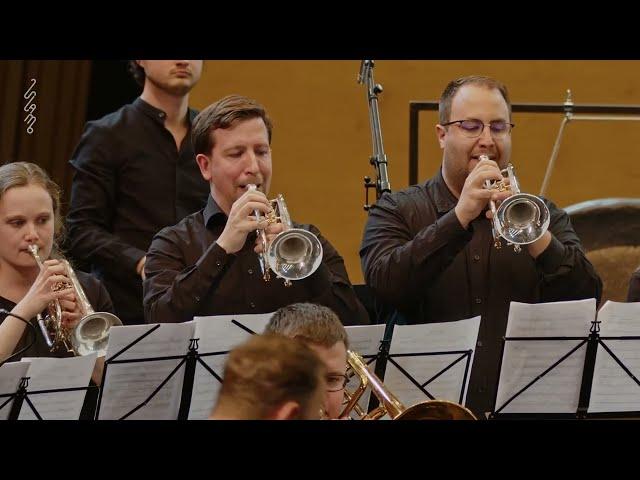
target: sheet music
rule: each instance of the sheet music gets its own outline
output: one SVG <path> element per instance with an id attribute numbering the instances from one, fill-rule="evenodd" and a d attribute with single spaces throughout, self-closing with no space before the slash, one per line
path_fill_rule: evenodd
<path id="1" fill-rule="evenodd" d="M 374 372 L 377 364 L 377 360 L 370 363 L 368 356 L 377 355 L 383 338 L 386 326 L 382 324 L 378 325 L 348 326 L 345 329 L 347 333 L 349 342 L 349 349 L 359 354 L 364 357 L 364 361 L 368 364 L 370 369 Z M 368 407 L 371 394 L 371 390 L 367 389 L 363 394 L 357 404 L 362 408 L 363 412 L 367 412 Z M 360 381 L 359 377 L 354 375 L 350 380 L 346 387 L 348 391 L 353 392 L 359 385 Z M 350 417 L 359 419 L 359 415 L 353 410 Z M 348 373 L 352 373 L 349 368 Z"/>
<path id="2" fill-rule="evenodd" d="M 518 396 L 502 409 L 506 402 L 518 392 L 573 349 L 580 344 L 582 340 L 541 340 L 519 341 L 512 340 L 505 343 L 495 408 L 500 413 L 573 413 L 577 411 L 586 351 L 586 343 Z M 585 300 L 534 304 L 527 304 L 516 302 L 511 302 L 506 337 L 587 337 L 596 312 L 596 299 Z"/>
<path id="3" fill-rule="evenodd" d="M 415 325 L 395 325 L 390 348 L 390 355 L 412 378 L 422 385 L 465 354 L 463 352 L 472 350 L 466 380 L 464 384 L 463 402 L 465 401 L 480 323 L 480 316 L 458 321 Z M 442 399 L 460 403 L 460 395 L 463 388 L 463 381 L 467 360 L 463 358 L 441 375 L 423 387 L 437 399 Z M 430 398 L 411 382 L 409 378 L 390 362 L 387 362 L 384 383 L 407 407 Z M 462 352 L 452 354 L 393 357 L 405 353 L 420 353 L 453 352 Z"/>
<path id="4" fill-rule="evenodd" d="M 21 362 L 13 362 L 4 364 L 0 369 L 0 395 L 7 394 L 13 394 L 18 390 L 20 383 L 22 377 L 28 377 L 27 372 L 31 363 L 27 361 L 23 361 Z M 6 404 L 0 410 L 0 420 L 7 420 L 13 404 L 13 399 L 7 403 L 8 397 L 0 397 L 0 405 Z"/>
<path id="5" fill-rule="evenodd" d="M 632 379 L 603 347 L 599 344 L 597 352 L 590 400 L 588 412 L 611 412 L 640 411 L 640 386 Z M 601 309 L 598 314 L 598 318 L 601 322 L 600 327 L 600 337 L 640 336 L 640 303 L 623 303 L 608 301 Z M 638 378 L 640 374 L 640 351 L 638 347 L 640 340 L 609 340 L 602 340 L 608 347 L 630 371 L 634 375 Z"/>
<path id="6" fill-rule="evenodd" d="M 22 360 L 30 363 L 27 374 L 30 378 L 27 390 L 28 396 L 43 420 L 78 420 L 80 415 L 87 391 L 85 390 L 39 394 L 32 393 L 39 390 L 85 387 L 89 385 L 96 358 L 96 353 L 87 355 L 67 358 L 26 358 Z M 38 419 L 25 400 L 22 405 L 18 420 L 33 420 Z"/>
<path id="7" fill-rule="evenodd" d="M 202 317 L 195 317 L 195 336 L 200 339 L 198 353 L 203 354 L 218 352 L 227 352 L 237 345 L 248 339 L 253 334 L 232 322 L 234 320 L 257 334 L 262 333 L 273 313 L 264 314 L 226 315 Z M 193 391 L 188 419 L 208 419 L 217 398 L 221 383 L 198 362 L 196 366 Z M 223 353 L 216 355 L 205 356 L 201 358 L 222 380 L 224 368 L 228 354 Z"/>
<path id="8" fill-rule="evenodd" d="M 139 405 L 162 383 L 182 359 L 108 364 L 99 410 L 99 419 L 119 419 Z M 185 355 L 188 350 L 190 339 L 194 337 L 195 325 L 193 321 L 175 324 L 160 324 L 159 328 L 119 356 L 114 360 L 123 360 Z M 174 420 L 178 417 L 184 374 L 184 364 L 148 403 L 131 415 L 128 419 Z M 111 360 L 115 354 L 156 325 L 132 325 L 111 327 L 106 359 Z"/>

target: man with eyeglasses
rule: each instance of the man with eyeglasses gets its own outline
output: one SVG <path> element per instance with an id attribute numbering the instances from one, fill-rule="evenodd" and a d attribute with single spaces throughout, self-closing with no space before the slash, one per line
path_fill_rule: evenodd
<path id="1" fill-rule="evenodd" d="M 517 254 L 512 248 L 494 248 L 489 201 L 501 202 L 511 194 L 485 188 L 485 181 L 502 180 L 501 170 L 510 162 L 512 128 L 511 107 L 506 86 L 490 77 L 472 76 L 457 79 L 448 84 L 440 99 L 437 138 L 443 153 L 442 169 L 425 183 L 382 197 L 370 211 L 360 252 L 365 281 L 374 292 L 379 308 L 389 323 L 410 324 L 453 321 L 478 316 L 482 317 L 466 403 L 479 417 L 492 410 L 499 371 L 501 340 L 505 333 L 510 301 L 533 303 L 592 298 L 600 299 L 602 284 L 593 267 L 587 259 L 567 214 L 545 198 L 551 217 L 548 231 Z"/>
<path id="2" fill-rule="evenodd" d="M 330 419 L 338 419 L 342 410 L 344 396 L 344 388 L 348 380 L 346 375 L 347 363 L 348 336 L 342 323 L 336 314 L 328 307 L 309 303 L 296 303 L 278 309 L 271 318 L 265 329 L 264 334 L 277 334 L 300 340 L 313 350 L 324 363 L 327 369 L 326 377 L 325 416 Z"/>

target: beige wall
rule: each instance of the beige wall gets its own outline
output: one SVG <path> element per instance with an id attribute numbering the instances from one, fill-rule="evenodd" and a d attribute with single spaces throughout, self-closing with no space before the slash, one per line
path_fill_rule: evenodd
<path id="1" fill-rule="evenodd" d="M 348 61 L 206 61 L 202 80 L 194 90 L 191 103 L 199 109 L 225 95 L 236 92 L 255 98 L 266 106 L 275 124 L 273 143 L 274 174 L 272 193 L 283 192 L 295 220 L 316 224 L 344 257 L 352 282 L 362 283 L 358 251 L 365 221 L 363 175 L 374 177 L 375 172 L 368 162 L 372 147 L 365 87 L 356 83 L 360 60 Z M 408 149 L 409 101 L 436 101 L 449 80 L 463 75 L 482 74 L 496 77 L 508 85 L 513 102 L 562 103 L 567 88 L 572 89 L 574 103 L 623 104 L 640 104 L 640 61 L 406 61 L 378 60 L 374 70 L 374 79 L 384 87 L 379 104 L 385 151 L 389 160 L 389 175 L 393 191 L 408 186 Z M 640 196 L 640 122 L 583 122 L 567 126 L 548 194 L 558 205 L 563 206 L 594 198 Z M 538 192 L 562 117 L 558 114 L 514 114 L 513 159 L 524 191 Z M 436 112 L 422 112 L 420 126 L 420 181 L 430 177 L 438 168 L 441 158 L 434 131 Z"/>

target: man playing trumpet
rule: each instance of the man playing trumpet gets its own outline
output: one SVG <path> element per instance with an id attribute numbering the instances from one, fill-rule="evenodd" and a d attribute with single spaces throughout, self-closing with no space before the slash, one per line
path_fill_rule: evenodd
<path id="1" fill-rule="evenodd" d="M 202 111 L 194 121 L 192 132 L 196 159 L 202 175 L 210 184 L 211 194 L 205 208 L 187 217 L 175 226 L 165 228 L 155 236 L 148 252 L 145 266 L 144 297 L 145 320 L 150 323 L 187 321 L 198 315 L 266 313 L 295 302 L 306 301 L 325 305 L 337 313 L 344 325 L 368 323 L 367 313 L 359 302 L 351 285 L 342 258 L 314 226 L 293 225 L 314 234 L 322 247 L 322 261 L 314 272 L 288 286 L 274 274 L 269 282 L 263 279 L 263 268 L 276 268 L 262 263 L 263 245 L 261 231 L 265 232 L 268 245 L 285 227 L 282 223 L 268 224 L 266 217 L 273 207 L 267 197 L 272 175 L 271 142 L 272 124 L 263 106 L 246 97 L 232 95 L 219 100 Z"/>
<path id="2" fill-rule="evenodd" d="M 549 228 L 519 253 L 510 248 L 495 249 L 489 205 L 490 201 L 498 204 L 510 196 L 512 192 L 486 188 L 488 183 L 503 180 L 501 170 L 507 167 L 511 154 L 511 108 L 506 87 L 496 80 L 487 77 L 471 76 L 451 81 L 440 98 L 437 138 L 443 153 L 442 167 L 436 175 L 425 183 L 382 197 L 370 212 L 360 252 L 366 282 L 392 315 L 391 321 L 410 324 L 451 321 L 482 315 L 466 404 L 479 416 L 491 410 L 497 381 L 502 337 L 505 333 L 510 301 L 533 303 L 600 297 L 602 287 L 600 279 L 585 255 L 567 214 L 548 200 L 542 199 L 550 213 Z"/>

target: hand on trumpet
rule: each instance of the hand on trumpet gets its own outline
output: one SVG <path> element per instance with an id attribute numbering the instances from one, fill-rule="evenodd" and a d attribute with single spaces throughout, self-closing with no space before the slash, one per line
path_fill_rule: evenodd
<path id="1" fill-rule="evenodd" d="M 457 204 L 455 208 L 455 213 L 463 228 L 467 229 L 472 220 L 478 217 L 487 206 L 491 199 L 497 204 L 510 196 L 511 192 L 507 190 L 501 192 L 496 190 L 486 188 L 486 184 L 487 180 L 491 182 L 503 180 L 503 176 L 496 162 L 487 158 L 480 160 L 466 179 Z M 492 219 L 492 214 L 489 209 L 486 214 L 487 218 Z"/>
<path id="2" fill-rule="evenodd" d="M 265 215 L 272 209 L 271 205 L 263 192 L 248 189 L 245 193 L 232 204 L 226 225 L 221 235 L 217 240 L 218 245 L 222 248 L 229 254 L 235 253 L 242 249 L 249 233 L 258 229 L 265 229 L 268 224 Z M 260 221 L 256 220 L 255 213 L 256 210 L 261 214 Z"/>
<path id="3" fill-rule="evenodd" d="M 75 297 L 68 278 L 66 275 L 66 269 L 63 263 L 58 260 L 51 259 L 43 262 L 43 266 L 29 290 L 19 303 L 21 315 L 27 318 L 33 318 L 39 313 L 45 310 L 50 302 L 56 299 L 60 301 L 71 302 L 75 302 Z M 55 287 L 63 284 L 65 288 L 59 289 Z"/>
<path id="4" fill-rule="evenodd" d="M 264 230 L 266 235 L 267 245 L 280 233 L 284 230 L 284 225 L 281 223 L 273 223 L 268 225 Z M 262 254 L 264 251 L 262 237 L 258 236 L 255 242 L 254 251 L 258 254 Z"/>

